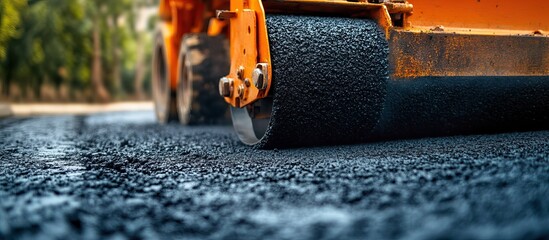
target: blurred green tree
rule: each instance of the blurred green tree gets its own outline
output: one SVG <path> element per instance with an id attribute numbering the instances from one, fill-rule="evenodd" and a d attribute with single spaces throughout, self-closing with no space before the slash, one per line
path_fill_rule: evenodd
<path id="1" fill-rule="evenodd" d="M 92 81 L 96 87 L 98 93 L 102 92 L 100 79 L 105 80 L 107 86 L 111 93 L 118 95 L 136 90 L 123 86 L 122 79 L 124 76 L 129 81 L 133 81 L 136 69 L 136 64 L 127 64 L 128 62 L 135 63 L 137 56 L 135 52 L 140 50 L 136 43 L 139 37 L 135 27 L 136 13 L 137 9 L 154 3 L 149 0 L 119 0 L 115 1 L 107 0 L 86 1 L 86 7 L 93 24 L 93 49 Z M 101 99 L 103 94 L 100 94 Z"/>
<path id="2" fill-rule="evenodd" d="M 106 101 L 131 94 L 140 98 L 148 69 L 146 62 L 150 59 L 150 51 L 144 51 L 144 46 L 149 44 L 150 33 L 136 30 L 136 18 L 143 17 L 137 13 L 143 9 L 157 4 L 157 0 L 0 0 L 0 79 L 3 93 L 9 97 L 12 80 L 16 83 L 23 96 L 34 96 L 34 100 L 40 97 L 41 88 L 44 84 L 53 86 L 59 91 L 60 86 L 67 86 L 70 90 L 70 95 L 77 99 L 86 99 L 100 101 Z M 89 98 L 81 97 L 86 94 Z"/>
<path id="3" fill-rule="evenodd" d="M 19 32 L 17 28 L 20 22 L 20 11 L 26 6 L 27 2 L 26 0 L 8 0 L 6 1 L 0 1 L 0 63 L 7 63 L 6 59 L 8 42 L 13 38 L 17 36 Z M 5 95 L 9 95 L 9 82 L 10 76 L 5 73 L 4 76 L 0 76 L 0 79 L 5 78 L 8 80 L 3 81 L 2 88 Z"/>
<path id="4" fill-rule="evenodd" d="M 13 78 L 17 79 L 23 94 L 27 95 L 26 90 L 30 88 L 35 96 L 39 97 L 42 84 L 46 81 L 57 88 L 63 83 L 71 85 L 70 81 L 85 82 L 87 78 L 85 70 L 89 64 L 89 40 L 87 32 L 90 27 L 85 22 L 85 15 L 78 0 L 50 0 L 29 2 L 30 6 L 22 11 L 21 33 L 18 37 L 10 39 L 7 57 L 9 67 L 5 68 L 7 79 Z"/>
<path id="5" fill-rule="evenodd" d="M 17 28 L 20 22 L 20 12 L 22 8 L 26 6 L 28 0 L 9 0 L 5 1 L 0 1 L 0 30 L 0 61 L 6 57 L 6 49 L 8 41 L 12 38 L 16 36 L 18 32 Z"/>

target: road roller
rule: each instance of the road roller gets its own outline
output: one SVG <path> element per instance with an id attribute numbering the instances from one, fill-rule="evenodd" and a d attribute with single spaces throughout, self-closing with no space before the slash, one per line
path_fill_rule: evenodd
<path id="1" fill-rule="evenodd" d="M 216 124 L 230 118 L 240 140 L 245 144 L 265 149 L 343 144 L 396 139 L 545 129 L 549 128 L 549 2 L 542 0 L 521 1 L 503 0 L 465 0 L 459 1 L 397 0 L 160 0 L 158 13 L 160 21 L 154 44 L 152 86 L 156 118 L 161 123 L 177 121 L 183 124 Z"/>

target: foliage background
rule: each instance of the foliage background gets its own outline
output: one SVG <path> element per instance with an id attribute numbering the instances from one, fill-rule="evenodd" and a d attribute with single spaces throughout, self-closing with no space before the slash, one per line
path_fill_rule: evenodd
<path id="1" fill-rule="evenodd" d="M 155 26 L 155 8 L 158 0 L 0 0 L 0 100 L 23 102 L 32 101 L 66 102 L 70 101 L 89 102 L 100 102 L 122 100 L 143 100 L 149 98 L 150 74 L 150 62 L 152 51 L 152 37 Z"/>

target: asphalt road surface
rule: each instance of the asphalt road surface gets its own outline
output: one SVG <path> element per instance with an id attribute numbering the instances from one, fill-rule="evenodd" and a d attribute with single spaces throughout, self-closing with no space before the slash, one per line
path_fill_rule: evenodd
<path id="1" fill-rule="evenodd" d="M 181 239 L 471 239 L 549 239 L 549 131 L 525 132 L 394 141 L 356 145 L 267 151 L 255 150 L 240 143 L 230 126 L 205 127 L 157 126 L 150 111 L 125 113 L 106 113 L 87 116 L 65 116 L 0 119 L 0 239 L 126 239 L 146 238 Z"/>

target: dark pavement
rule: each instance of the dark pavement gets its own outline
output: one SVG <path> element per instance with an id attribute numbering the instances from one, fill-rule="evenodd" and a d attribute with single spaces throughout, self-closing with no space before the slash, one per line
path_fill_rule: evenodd
<path id="1" fill-rule="evenodd" d="M 182 127 L 177 125 L 159 126 L 154 123 L 152 111 L 84 116 L 66 116 L 0 119 L 0 239 L 137 239 L 141 238 L 184 239 L 472 239 L 549 239 L 549 131 L 463 136 L 383 142 L 357 145 L 267 151 L 254 149 L 240 144 L 231 127 Z"/>

